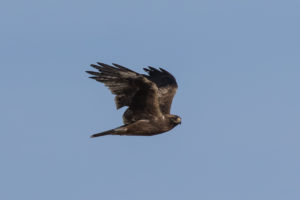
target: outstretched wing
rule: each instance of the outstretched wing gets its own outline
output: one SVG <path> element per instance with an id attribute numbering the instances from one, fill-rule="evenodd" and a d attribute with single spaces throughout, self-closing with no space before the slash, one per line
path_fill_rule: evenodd
<path id="1" fill-rule="evenodd" d="M 161 116 L 162 114 L 159 107 L 158 96 L 158 89 L 155 83 L 148 79 L 142 75 L 135 72 L 127 68 L 117 64 L 113 64 L 113 66 L 98 62 L 97 65 L 92 64 L 91 66 L 98 70 L 100 72 L 89 71 L 85 71 L 93 76 L 89 77 L 103 83 L 109 88 L 112 93 L 116 95 L 115 100 L 116 105 L 117 109 L 118 109 L 124 106 L 129 106 L 129 109 L 136 115 L 142 114 L 142 116 L 137 116 L 134 118 L 138 119 L 147 117 L 149 115 Z"/>
<path id="2" fill-rule="evenodd" d="M 170 114 L 170 111 L 173 98 L 177 90 L 178 86 L 176 80 L 172 74 L 171 74 L 167 71 L 161 68 L 159 68 L 159 70 L 149 66 L 149 68 L 144 68 L 144 70 L 149 74 L 144 76 L 148 78 L 148 79 L 156 84 L 159 90 L 158 93 L 158 97 L 160 108 L 163 114 Z"/>

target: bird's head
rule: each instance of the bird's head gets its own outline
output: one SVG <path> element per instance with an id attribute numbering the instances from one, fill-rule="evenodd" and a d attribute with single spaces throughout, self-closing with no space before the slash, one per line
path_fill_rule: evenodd
<path id="1" fill-rule="evenodd" d="M 171 115 L 170 119 L 171 123 L 175 126 L 179 124 L 181 124 L 181 118 L 179 116 L 175 115 Z"/>

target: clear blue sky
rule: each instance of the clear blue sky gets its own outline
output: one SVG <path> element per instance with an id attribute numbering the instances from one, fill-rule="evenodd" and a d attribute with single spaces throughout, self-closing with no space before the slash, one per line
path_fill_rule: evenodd
<path id="1" fill-rule="evenodd" d="M 300 25 L 300 1 L 233 0 L 177 1 L 156 0 L 152 1 L 98 1 L 94 0 L 78 1 L 65 0 L 37 1 L 3 0 L 0 6 L 0 52 L 1 56 L 0 101 L 0 199 L 7 200 L 87 200 L 151 200 L 155 199 L 190 200 L 300 200 L 300 194 L 300 92 Z M 179 84 L 179 89 L 173 103 L 172 113 L 182 116 L 183 124 L 168 133 L 152 137 L 131 137 L 109 136 L 94 139 L 88 138 L 91 134 L 119 126 L 124 109 L 116 111 L 111 93 L 102 85 L 88 78 L 84 70 L 90 70 L 89 65 L 98 61 L 121 64 L 139 72 L 146 66 L 164 67 L 175 75 Z"/>

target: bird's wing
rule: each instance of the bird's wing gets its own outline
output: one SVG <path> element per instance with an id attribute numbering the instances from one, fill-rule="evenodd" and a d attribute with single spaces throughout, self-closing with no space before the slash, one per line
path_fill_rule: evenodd
<path id="1" fill-rule="evenodd" d="M 148 68 L 144 68 L 144 70 L 149 74 L 144 76 L 148 78 L 148 79 L 156 84 L 159 90 L 158 93 L 158 97 L 160 108 L 163 114 L 170 114 L 170 111 L 173 98 L 177 90 L 178 86 L 176 80 L 172 74 L 171 74 L 167 71 L 161 68 L 159 68 L 159 70 L 149 66 Z"/>
<path id="2" fill-rule="evenodd" d="M 112 93 L 116 95 L 115 100 L 116 105 L 117 109 L 127 105 L 132 110 L 135 115 L 142 114 L 143 117 L 136 116 L 136 120 L 147 117 L 147 115 L 162 116 L 159 106 L 158 97 L 158 89 L 155 83 L 148 79 L 142 75 L 135 72 L 127 68 L 117 64 L 113 64 L 113 66 L 98 62 L 97 65 L 92 64 L 91 66 L 98 70 L 100 72 L 88 71 L 86 72 L 94 76 L 89 77 L 103 83 L 109 88 Z"/>

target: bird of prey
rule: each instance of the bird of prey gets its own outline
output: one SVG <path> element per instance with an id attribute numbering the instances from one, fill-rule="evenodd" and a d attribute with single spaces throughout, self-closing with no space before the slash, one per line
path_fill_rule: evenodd
<path id="1" fill-rule="evenodd" d="M 147 74 L 140 74 L 120 65 L 112 63 L 112 66 L 103 63 L 97 62 L 97 64 L 91 64 L 92 67 L 98 70 L 98 72 L 92 71 L 85 71 L 93 76 L 91 78 L 106 85 L 115 96 L 115 102 L 117 109 L 125 106 L 129 106 L 123 115 L 123 119 L 124 125 L 110 130 L 92 135 L 91 137 L 96 137 L 108 135 L 118 135 L 141 136 L 150 136 L 166 132 L 172 129 L 179 124 L 181 124 L 181 119 L 179 116 L 170 114 L 171 105 L 178 86 L 175 78 L 167 71 L 161 68 L 157 69 L 152 67 L 144 68 L 144 69 Z"/>

